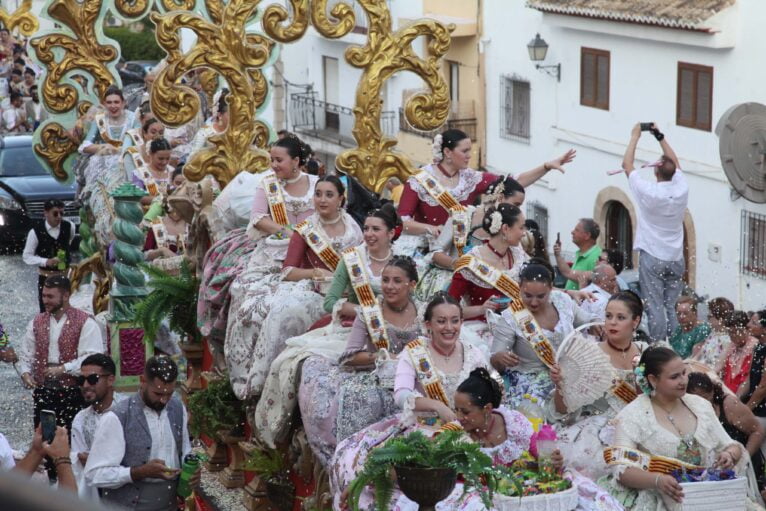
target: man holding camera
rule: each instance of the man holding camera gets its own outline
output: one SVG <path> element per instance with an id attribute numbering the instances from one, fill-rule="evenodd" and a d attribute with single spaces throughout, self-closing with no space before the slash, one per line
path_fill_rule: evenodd
<path id="1" fill-rule="evenodd" d="M 678 325 L 675 310 L 675 304 L 682 290 L 685 265 L 683 254 L 684 233 L 683 223 L 688 201 L 688 184 L 680 168 L 678 158 L 655 123 L 640 123 L 633 127 L 630 140 L 625 153 L 622 166 L 628 177 L 630 189 L 638 206 L 638 222 L 634 247 L 639 253 L 639 283 L 646 306 L 650 337 L 655 341 L 665 339 Z M 649 131 L 659 143 L 663 153 L 659 160 L 652 165 L 656 182 L 643 179 L 639 176 L 634 164 L 636 147 L 642 131 Z"/>

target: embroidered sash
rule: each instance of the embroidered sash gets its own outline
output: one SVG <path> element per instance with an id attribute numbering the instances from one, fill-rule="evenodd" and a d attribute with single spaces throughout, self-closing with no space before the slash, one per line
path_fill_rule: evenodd
<path id="1" fill-rule="evenodd" d="M 109 127 L 106 121 L 106 117 L 104 113 L 98 113 L 95 117 L 96 126 L 103 141 L 115 147 L 121 148 L 122 142 L 119 140 L 112 139 L 109 133 Z"/>
<path id="2" fill-rule="evenodd" d="M 416 181 L 425 189 L 428 194 L 450 213 L 453 230 L 453 242 L 458 252 L 458 256 L 462 255 L 466 244 L 471 219 L 467 209 L 456 200 L 449 191 L 444 188 L 438 181 L 426 171 L 421 171 L 413 176 Z"/>
<path id="3" fill-rule="evenodd" d="M 439 377 L 436 373 L 429 353 L 426 347 L 427 340 L 421 338 L 417 338 L 406 345 L 405 349 L 410 357 L 411 361 L 416 372 L 416 377 L 423 387 L 428 397 L 435 400 L 439 400 L 449 407 L 451 406 L 443 385 Z"/>
<path id="4" fill-rule="evenodd" d="M 129 137 L 133 147 L 139 147 L 144 143 L 142 138 L 140 134 L 140 128 L 135 128 L 126 131 L 126 135 Z"/>
<path id="5" fill-rule="evenodd" d="M 636 449 L 616 446 L 618 447 L 608 447 L 604 449 L 603 454 L 604 459 L 607 465 L 625 465 L 651 472 L 668 474 L 676 470 L 684 470 L 703 469 L 704 467 L 690 464 L 674 458 L 648 454 Z"/>
<path id="6" fill-rule="evenodd" d="M 295 226 L 295 230 L 300 234 L 311 249 L 330 270 L 335 271 L 340 260 L 339 256 L 333 248 L 322 230 L 317 228 L 311 221 L 305 220 Z"/>
<path id="7" fill-rule="evenodd" d="M 155 217 L 152 221 L 151 227 L 155 238 L 156 243 L 159 248 L 169 248 L 169 243 L 167 230 L 165 226 L 160 217 Z"/>
<path id="8" fill-rule="evenodd" d="M 262 179 L 262 185 L 265 191 L 270 212 L 273 220 L 280 225 L 285 226 L 289 224 L 288 217 L 281 186 L 274 172 L 270 171 L 265 174 Z"/>
<path id="9" fill-rule="evenodd" d="M 464 431 L 464 429 L 460 424 L 459 422 L 453 422 L 455 421 L 447 423 L 440 427 L 439 432 L 438 430 L 439 433 L 447 431 Z"/>
<path id="10" fill-rule="evenodd" d="M 514 280 L 508 277 L 501 271 L 491 266 L 477 258 L 466 254 L 456 261 L 455 273 L 464 269 L 468 270 L 478 278 L 512 299 L 509 307 L 515 318 L 524 336 L 533 348 L 540 359 L 550 369 L 555 363 L 555 352 L 552 346 L 543 333 L 541 328 L 532 314 L 525 308 L 521 299 L 519 286 Z"/>
<path id="11" fill-rule="evenodd" d="M 615 383 L 608 391 L 626 404 L 630 403 L 638 397 L 637 393 L 634 386 L 622 379 L 618 379 Z"/>
<path id="12" fill-rule="evenodd" d="M 388 338 L 382 311 L 373 291 L 366 265 L 358 248 L 353 247 L 343 251 L 343 257 L 351 283 L 352 287 L 362 309 L 362 313 L 368 332 L 373 343 L 378 349 L 388 349 L 390 344 Z"/>
<path id="13" fill-rule="evenodd" d="M 145 166 L 145 163 L 143 159 L 137 146 L 130 146 L 125 150 L 127 154 L 131 159 L 136 169 L 140 168 Z"/>
<path id="14" fill-rule="evenodd" d="M 156 196 L 160 194 L 164 195 L 167 190 L 167 183 L 160 183 L 156 180 L 147 166 L 143 166 L 137 169 L 140 178 L 144 184 L 147 192 L 152 196 Z"/>

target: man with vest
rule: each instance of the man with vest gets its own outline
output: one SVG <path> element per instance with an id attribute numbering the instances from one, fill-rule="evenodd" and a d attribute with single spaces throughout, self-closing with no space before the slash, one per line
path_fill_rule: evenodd
<path id="1" fill-rule="evenodd" d="M 25 264 L 38 266 L 38 296 L 40 312 L 45 311 L 42 299 L 42 289 L 46 278 L 55 275 L 64 275 L 70 261 L 70 253 L 75 234 L 75 225 L 63 219 L 64 209 L 64 203 L 56 198 L 44 202 L 44 221 L 35 224 L 28 234 L 22 257 Z M 61 250 L 64 255 L 63 261 L 58 257 Z"/>
<path id="2" fill-rule="evenodd" d="M 58 425 L 70 428 L 74 417 L 85 405 L 76 377 L 79 373 L 82 362 L 91 354 L 104 352 L 104 344 L 100 330 L 95 321 L 87 312 L 69 306 L 70 280 L 60 275 L 46 278 L 42 292 L 45 312 L 39 314 L 29 323 L 19 349 L 19 367 L 23 383 L 34 390 L 34 427 L 40 423 L 40 410 L 49 410 L 55 412 Z M 49 467 L 49 476 L 55 479 L 55 470 Z"/>
<path id="3" fill-rule="evenodd" d="M 155 356 L 146 361 L 144 373 L 141 377 L 139 391 L 132 396 L 117 403 L 110 412 L 104 414 L 98 425 L 85 468 L 85 477 L 88 484 L 100 488 L 103 504 L 138 511 L 175 511 L 178 507 L 176 494 L 179 474 L 185 456 L 190 453 L 191 447 L 187 424 L 187 413 L 180 399 L 174 395 L 178 369 L 173 359 L 163 356 Z M 199 482 L 199 469 L 190 480 L 191 487 L 196 487 Z"/>

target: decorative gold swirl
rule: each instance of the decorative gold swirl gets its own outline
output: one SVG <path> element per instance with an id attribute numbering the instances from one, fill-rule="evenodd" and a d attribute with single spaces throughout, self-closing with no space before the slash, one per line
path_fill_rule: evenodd
<path id="1" fill-rule="evenodd" d="M 167 11 L 180 10 L 185 10 L 189 11 L 193 10 L 196 4 L 196 0 L 161 0 L 161 4 L 163 8 Z"/>
<path id="2" fill-rule="evenodd" d="M 77 150 L 78 145 L 67 136 L 67 131 L 61 124 L 54 122 L 43 125 L 40 129 L 40 143 L 35 144 L 34 149 L 35 153 L 48 162 L 55 178 L 61 181 L 65 181 L 69 178 L 64 166 L 66 159 Z"/>
<path id="3" fill-rule="evenodd" d="M 146 0 L 114 0 L 114 6 L 119 14 L 126 17 L 140 17 L 144 15 L 150 5 L 150 1 Z"/>
<path id="4" fill-rule="evenodd" d="M 304 35 L 308 26 L 309 18 L 308 14 L 309 10 L 309 0 L 289 0 L 294 14 L 293 19 L 286 27 L 282 24 L 289 18 L 289 14 L 285 8 L 280 5 L 270 5 L 264 12 L 262 23 L 264 31 L 274 40 L 284 43 L 296 41 Z"/>
<path id="5" fill-rule="evenodd" d="M 327 6 L 328 0 L 314 0 L 311 13 L 312 23 L 318 32 L 325 37 L 332 38 L 340 38 L 352 31 L 356 24 L 353 8 L 347 4 L 343 3 L 337 3 L 333 8 L 330 15 L 338 21 L 332 22 L 327 15 Z M 376 3 L 384 5 L 386 11 L 388 11 L 387 3 L 378 1 Z"/>
<path id="6" fill-rule="evenodd" d="M 78 117 L 82 117 L 85 116 L 93 105 L 90 101 L 82 101 L 78 104 L 77 109 L 77 113 Z"/>
<path id="7" fill-rule="evenodd" d="M 225 79 L 231 92 L 227 99 L 229 110 L 229 124 L 226 131 L 207 139 L 214 148 L 201 150 L 194 154 L 184 167 L 184 173 L 191 181 L 198 181 L 211 174 L 224 186 L 241 170 L 259 171 L 267 168 L 269 161 L 267 153 L 253 145 L 254 141 L 265 142 L 268 138 L 264 125 L 254 122 L 256 110 L 266 99 L 268 85 L 259 70 L 268 62 L 275 43 L 257 34 L 246 34 L 245 27 L 257 8 L 258 0 L 232 0 L 223 6 L 216 0 L 206 0 L 206 6 L 212 22 L 199 15 L 186 12 L 171 12 L 164 15 L 152 14 L 158 42 L 167 52 L 167 65 L 157 76 L 151 95 L 152 112 L 164 123 L 171 126 L 177 126 L 190 121 L 199 108 L 199 99 L 191 88 L 181 85 L 181 78 L 191 70 L 201 68 L 213 69 Z M 196 43 L 185 54 L 180 51 L 180 28 L 190 29 L 196 36 Z"/>
<path id="8" fill-rule="evenodd" d="M 36 16 L 31 12 L 32 6 L 32 0 L 23 0 L 16 10 L 9 14 L 4 8 L 0 7 L 0 24 L 11 32 L 18 28 L 21 34 L 25 36 L 32 36 L 39 28 L 39 22 Z"/>
<path id="9" fill-rule="evenodd" d="M 397 141 L 384 135 L 381 128 L 382 103 L 380 97 L 382 86 L 394 74 L 403 71 L 410 71 L 422 77 L 431 92 L 421 92 L 410 98 L 405 107 L 405 113 L 409 122 L 419 129 L 427 130 L 436 129 L 446 121 L 449 113 L 449 98 L 448 89 L 440 72 L 440 59 L 449 48 L 452 25 L 448 28 L 433 20 L 419 20 L 394 32 L 387 3 L 374 0 L 358 0 L 367 14 L 369 22 L 368 37 L 365 47 L 351 46 L 346 51 L 345 57 L 350 64 L 364 70 L 357 89 L 354 111 L 355 123 L 352 133 L 358 145 L 355 149 L 344 151 L 336 160 L 337 167 L 358 179 L 367 188 L 380 192 L 390 177 L 399 177 L 403 181 L 415 171 L 411 162 L 403 154 L 392 151 Z M 413 40 L 421 36 L 428 37 L 428 54 L 425 59 L 418 56 L 412 47 Z M 323 2 L 318 2 L 312 6 L 316 11 Z"/>

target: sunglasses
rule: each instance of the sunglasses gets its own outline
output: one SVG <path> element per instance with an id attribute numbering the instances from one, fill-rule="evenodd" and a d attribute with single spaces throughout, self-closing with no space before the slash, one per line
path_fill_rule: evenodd
<path id="1" fill-rule="evenodd" d="M 91 374 L 86 377 L 86 376 L 81 375 L 76 378 L 77 385 L 81 387 L 85 384 L 86 380 L 90 385 L 96 385 L 100 379 L 104 375 L 100 374 Z"/>

